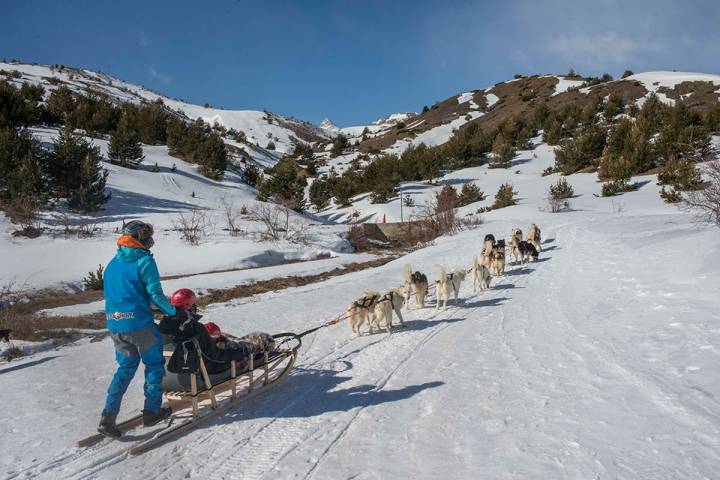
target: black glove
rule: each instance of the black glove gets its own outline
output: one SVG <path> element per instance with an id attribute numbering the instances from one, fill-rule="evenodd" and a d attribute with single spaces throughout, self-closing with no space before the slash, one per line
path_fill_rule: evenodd
<path id="1" fill-rule="evenodd" d="M 176 312 L 175 316 L 174 316 L 178 326 L 178 330 L 181 332 L 185 332 L 192 329 L 199 319 L 199 315 L 194 314 L 190 311 L 182 308 L 176 307 Z"/>

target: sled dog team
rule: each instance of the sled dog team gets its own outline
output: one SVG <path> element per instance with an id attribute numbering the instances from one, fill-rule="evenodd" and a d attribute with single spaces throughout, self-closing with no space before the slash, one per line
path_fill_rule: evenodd
<path id="1" fill-rule="evenodd" d="M 423 308 L 430 288 L 426 275 L 418 271 L 413 272 L 410 265 L 405 265 L 403 286 L 382 293 L 367 289 L 362 296 L 349 304 L 343 318 L 348 318 L 353 334 L 360 335 L 360 327 L 367 321 L 369 325 L 369 333 L 379 330 L 382 323 L 388 333 L 392 333 L 392 320 L 393 312 L 398 317 L 401 326 L 405 326 L 401 311 L 404 305 L 407 310 L 413 298 L 417 308 Z M 453 269 L 448 273 L 442 265 L 437 265 L 438 279 L 435 283 L 436 310 L 439 309 L 441 300 L 445 309 L 448 301 L 452 296 L 457 304 L 460 287 L 468 273 L 473 281 L 473 291 L 477 292 L 478 285 L 481 291 L 489 289 L 492 276 L 504 276 L 506 261 L 506 243 L 504 239 L 496 240 L 492 234 L 487 234 L 485 238 L 479 261 L 477 256 L 473 256 L 471 268 L 467 271 L 463 269 Z M 508 247 L 516 263 L 522 265 L 530 261 L 536 261 L 541 250 L 541 231 L 534 222 L 530 227 L 527 238 L 523 240 L 522 230 L 513 227 Z"/>

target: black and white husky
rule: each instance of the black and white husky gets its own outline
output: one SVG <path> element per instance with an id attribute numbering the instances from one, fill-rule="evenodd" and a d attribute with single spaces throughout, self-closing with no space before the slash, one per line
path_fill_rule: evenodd
<path id="1" fill-rule="evenodd" d="M 520 259 L 521 263 L 532 260 L 533 261 L 538 261 L 538 251 L 532 243 L 525 241 L 520 241 L 517 246 L 520 255 Z"/>
<path id="2" fill-rule="evenodd" d="M 410 298 L 414 295 L 417 304 L 420 308 L 424 308 L 424 304 L 428 291 L 428 281 L 426 275 L 418 271 L 413 272 L 411 267 L 409 264 L 404 267 L 404 279 L 405 305 L 408 310 L 410 307 Z"/>

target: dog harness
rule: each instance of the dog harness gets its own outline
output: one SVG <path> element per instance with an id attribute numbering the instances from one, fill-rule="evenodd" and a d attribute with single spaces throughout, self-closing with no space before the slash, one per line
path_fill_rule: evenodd
<path id="1" fill-rule="evenodd" d="M 353 303 L 355 307 L 360 308 L 368 308 L 377 302 L 378 296 L 379 295 L 374 295 L 371 297 L 363 297 L 362 299 L 354 301 Z"/>

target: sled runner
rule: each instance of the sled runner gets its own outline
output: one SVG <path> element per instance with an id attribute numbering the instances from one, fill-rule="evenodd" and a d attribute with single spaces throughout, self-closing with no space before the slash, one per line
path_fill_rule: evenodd
<path id="1" fill-rule="evenodd" d="M 172 415 L 167 426 L 148 439 L 136 443 L 128 448 L 128 453 L 132 455 L 146 451 L 186 431 L 190 430 L 203 421 L 232 409 L 243 401 L 265 392 L 286 378 L 295 363 L 301 343 L 300 335 L 289 333 L 274 334 L 275 344 L 274 350 L 251 356 L 245 369 L 231 361 L 229 371 L 209 376 L 203 355 L 198 355 L 199 363 L 197 371 L 188 373 L 166 373 L 163 385 L 165 399 L 172 410 Z M 144 417 L 140 414 L 116 425 L 124 433 L 142 425 Z M 105 437 L 98 433 L 77 442 L 77 447 L 86 447 L 102 441 Z M 165 351 L 168 358 L 173 353 Z"/>

